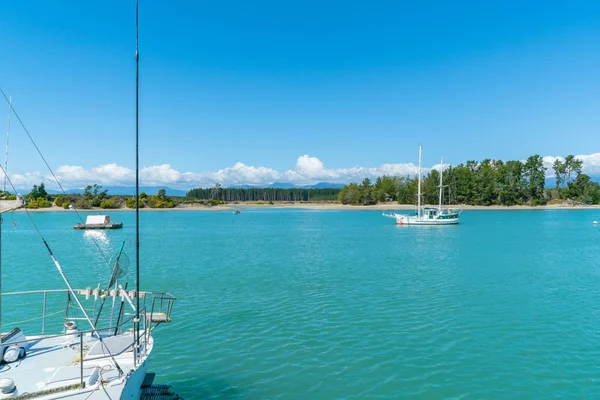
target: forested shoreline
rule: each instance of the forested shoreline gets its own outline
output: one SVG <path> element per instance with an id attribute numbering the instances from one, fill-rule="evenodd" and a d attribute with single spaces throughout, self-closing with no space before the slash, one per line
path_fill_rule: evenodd
<path id="1" fill-rule="evenodd" d="M 600 205 L 600 185 L 582 172 L 582 161 L 569 154 L 564 160 L 556 160 L 549 171 L 538 154 L 523 161 L 506 161 L 496 160 L 470 161 L 446 168 L 443 173 L 443 203 L 451 205 L 489 206 L 513 206 L 518 205 L 539 206 L 568 200 L 571 204 Z M 163 208 L 186 207 L 198 205 L 212 206 L 250 202 L 259 204 L 290 203 L 340 203 L 346 205 L 371 205 L 382 203 L 417 204 L 417 176 L 380 176 L 374 183 L 366 177 L 360 184 L 352 183 L 340 188 L 223 188 L 218 184 L 211 188 L 198 188 L 190 190 L 185 197 L 167 195 L 163 188 L 154 195 L 140 194 L 140 208 Z M 27 208 L 46 208 L 54 206 L 65 208 L 89 209 L 98 208 L 108 209 L 135 208 L 135 196 L 110 195 L 97 184 L 87 186 L 81 194 L 49 195 L 42 184 L 33 186 L 31 192 L 24 196 Z M 440 171 L 433 169 L 422 176 L 422 204 L 438 204 Z M 0 198 L 9 200 L 15 198 L 14 194 L 2 192 Z M 555 183 L 546 187 L 549 172 L 553 174 Z"/>
<path id="2" fill-rule="evenodd" d="M 569 154 L 564 160 L 556 160 L 552 168 L 556 183 L 554 187 L 546 187 L 546 179 L 548 172 L 540 155 L 534 155 L 523 161 L 507 161 L 486 159 L 480 162 L 472 160 L 445 169 L 443 175 L 443 196 L 445 204 L 456 205 L 490 206 L 494 205 L 505 206 L 523 205 L 536 206 L 544 205 L 551 201 L 567 200 L 588 205 L 600 204 L 600 185 L 582 172 L 582 161 Z M 227 203 L 236 202 L 327 202 L 338 201 L 343 204 L 358 205 L 370 205 L 387 202 L 396 202 L 400 204 L 417 204 L 417 177 L 381 176 L 374 183 L 368 178 L 359 183 L 352 183 L 340 189 L 305 189 L 253 188 L 249 189 L 231 188 L 222 188 L 219 184 L 212 188 L 190 190 L 186 196 L 204 200 Z M 440 171 L 430 170 L 422 179 L 422 203 L 427 204 L 438 204 Z"/>
<path id="3" fill-rule="evenodd" d="M 212 188 L 198 188 L 190 190 L 187 194 L 187 197 L 192 197 L 201 200 L 206 200 L 219 201 L 227 203 L 236 202 L 331 202 L 338 201 L 338 197 L 341 189 L 329 188 L 252 188 L 248 189 L 242 188 L 222 188 L 219 184 Z"/>
<path id="4" fill-rule="evenodd" d="M 78 209 L 82 210 L 98 208 L 105 209 L 135 208 L 136 203 L 135 196 L 109 195 L 107 190 L 102 190 L 102 186 L 97 184 L 89 185 L 84 189 L 82 194 L 64 194 L 52 195 L 47 192 L 44 183 L 40 183 L 40 185 L 34 185 L 30 193 L 23 196 L 24 206 L 29 209 L 50 208 L 54 206 L 66 209 Z M 139 198 L 139 204 L 140 208 L 173 208 L 189 199 L 171 197 L 166 195 L 165 189 L 159 189 L 156 195 L 149 195 L 141 191 Z M 0 199 L 8 200 L 17 199 L 14 194 L 7 192 L 0 192 Z"/>
<path id="5" fill-rule="evenodd" d="M 461 204 L 477 206 L 486 206 L 499 205 L 503 206 L 524 205 L 535 206 L 544 205 L 553 200 L 569 200 L 589 205 L 600 204 L 600 185 L 582 172 L 582 162 L 571 155 L 566 157 L 564 161 L 556 160 L 552 168 L 556 183 L 554 187 L 546 188 L 547 169 L 543 164 L 542 156 L 535 155 L 530 157 L 524 162 L 518 161 L 484 160 L 480 162 L 472 161 L 445 169 L 443 173 L 443 194 L 445 204 L 456 205 Z M 378 178 L 374 184 L 367 178 L 360 184 L 353 183 L 342 188 L 339 194 L 339 201 L 343 204 L 366 205 L 390 201 L 402 204 L 415 204 L 417 200 L 417 177 L 398 177 L 384 176 Z M 422 201 L 426 204 L 438 204 L 440 172 L 432 170 L 422 177 Z"/>

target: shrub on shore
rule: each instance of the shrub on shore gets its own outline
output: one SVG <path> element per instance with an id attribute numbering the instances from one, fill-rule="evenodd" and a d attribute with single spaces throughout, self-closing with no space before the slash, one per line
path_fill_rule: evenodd
<path id="1" fill-rule="evenodd" d="M 30 199 L 28 202 L 26 207 L 30 209 L 47 208 L 52 206 L 52 204 L 50 201 L 43 198 L 40 198 L 36 199 Z"/>

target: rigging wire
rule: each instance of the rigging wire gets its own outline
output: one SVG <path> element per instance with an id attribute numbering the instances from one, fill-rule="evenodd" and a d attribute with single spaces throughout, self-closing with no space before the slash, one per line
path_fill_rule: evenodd
<path id="1" fill-rule="evenodd" d="M 12 105 L 12 103 L 7 96 L 1 86 L 0 88 L 0 92 L 8 103 L 9 104 L 9 108 L 15 116 L 20 125 L 23 129 L 49 171 L 54 179 L 58 185 L 62 193 L 67 197 L 67 193 L 52 169 L 23 122 L 18 114 Z M 109 260 L 107 256 L 101 248 L 99 244 L 96 239 L 92 237 L 92 240 L 107 265 L 109 266 Z M 73 209 L 81 223 L 83 223 L 83 219 L 81 215 L 74 205 L 72 209 Z M 5 180 L 9 180 L 6 169 L 1 167 L 5 176 Z M 16 194 L 17 192 L 16 188 L 11 184 L 11 185 Z"/>
<path id="2" fill-rule="evenodd" d="M 76 293 L 72 288 L 62 268 L 54 256 L 53 253 L 37 225 L 31 214 L 25 207 L 24 209 L 34 228 L 48 251 L 50 256 L 58 271 L 63 279 L 69 290 L 69 294 L 73 296 L 73 300 L 77 303 L 78 307 L 86 318 L 91 327 L 98 335 L 98 340 L 103 348 L 110 354 L 112 354 L 95 326 L 92 322 L 85 309 L 77 297 Z M 9 184 L 16 193 L 16 188 L 4 169 L 0 164 L 0 168 L 5 175 Z M 121 375 L 123 372 L 115 358 L 111 355 L 112 362 Z"/>
<path id="3" fill-rule="evenodd" d="M 5 166 L 4 168 L 6 172 L 8 169 L 7 165 L 8 165 L 9 143 L 10 127 L 11 117 L 12 101 L 12 97 L 9 97 L 8 121 L 7 124 L 6 146 L 5 162 Z M 3 191 L 6 192 L 6 175 L 4 179 Z"/>

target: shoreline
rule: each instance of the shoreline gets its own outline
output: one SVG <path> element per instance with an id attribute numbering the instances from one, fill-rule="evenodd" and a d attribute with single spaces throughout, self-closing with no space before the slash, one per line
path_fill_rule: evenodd
<path id="1" fill-rule="evenodd" d="M 230 204 L 226 204 L 209 207 L 204 205 L 196 205 L 180 206 L 173 208 L 141 208 L 139 212 L 180 211 L 231 211 L 247 209 L 297 209 L 341 211 L 347 210 L 352 211 L 409 211 L 417 209 L 414 205 L 388 203 L 364 206 L 345 205 L 338 203 L 289 203 L 264 204 L 252 203 Z M 498 206 L 500 205 L 486 206 L 457 205 L 450 207 L 466 211 L 504 211 L 527 210 L 591 210 L 596 209 L 600 210 L 600 205 L 577 205 L 573 206 L 565 204 L 552 204 L 554 205 L 534 206 Z M 43 212 L 65 212 L 96 213 L 107 214 L 115 212 L 132 212 L 136 210 L 124 207 L 116 209 L 103 209 L 101 208 L 72 210 L 54 206 L 49 208 L 29 209 L 26 210 L 34 213 Z M 11 212 L 25 212 L 24 207 Z M 433 205 L 427 205 L 431 207 L 437 207 Z"/>

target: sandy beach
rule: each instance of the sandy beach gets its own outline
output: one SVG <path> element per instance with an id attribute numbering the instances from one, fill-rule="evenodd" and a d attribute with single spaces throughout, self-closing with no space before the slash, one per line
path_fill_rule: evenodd
<path id="1" fill-rule="evenodd" d="M 251 208 L 270 209 L 292 209 L 333 210 L 363 211 L 376 210 L 384 211 L 389 210 L 414 210 L 416 206 L 391 203 L 381 203 L 376 205 L 360 206 L 345 205 L 338 203 L 324 203 L 286 202 L 270 204 L 248 202 L 250 203 L 228 204 L 220 205 L 211 207 L 203 205 L 184 205 L 173 208 L 161 208 L 157 209 L 147 208 L 141 208 L 140 212 L 179 211 L 227 211 L 242 210 Z M 600 209 L 600 205 L 581 205 L 573 206 L 565 204 L 553 204 L 542 206 L 486 206 L 454 205 L 451 207 L 467 211 L 475 211 L 538 210 L 569 210 Z M 116 212 L 134 211 L 131 209 L 123 207 L 118 209 L 104 209 L 100 208 L 88 209 L 77 209 L 78 212 L 88 213 L 91 212 L 105 214 Z M 53 206 L 49 208 L 31 209 L 27 209 L 27 211 L 34 212 L 75 212 L 74 210 L 64 209 L 60 207 Z M 15 210 L 15 212 L 25 212 L 25 208 Z"/>

